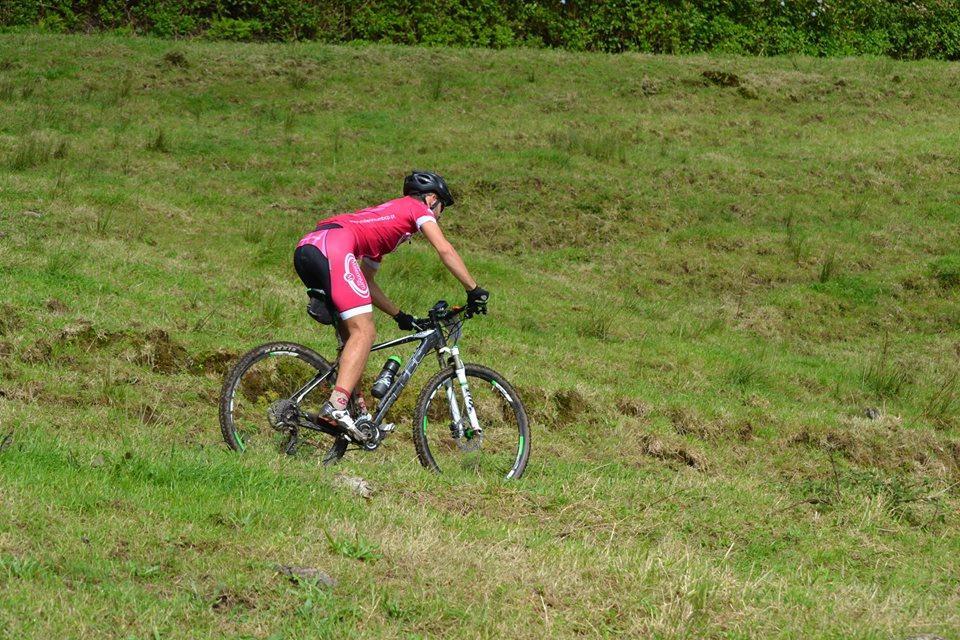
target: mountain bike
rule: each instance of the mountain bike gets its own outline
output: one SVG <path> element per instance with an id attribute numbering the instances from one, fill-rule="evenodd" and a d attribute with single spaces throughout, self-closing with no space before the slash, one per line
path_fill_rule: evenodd
<path id="1" fill-rule="evenodd" d="M 321 290 L 310 290 L 309 315 L 322 323 L 334 325 L 338 341 L 337 357 L 332 363 L 308 347 L 290 342 L 271 342 L 249 350 L 227 374 L 222 387 L 219 404 L 221 433 L 228 446 L 239 452 L 274 449 L 291 456 L 306 445 L 321 449 L 330 446 L 323 458 L 324 465 L 338 462 L 348 450 L 374 451 L 395 428 L 384 420 L 429 352 L 435 352 L 440 369 L 423 387 L 415 404 L 412 434 L 417 456 L 422 466 L 437 473 L 462 472 L 516 479 L 523 474 L 530 455 L 530 434 L 527 416 L 519 395 L 502 375 L 483 365 L 462 362 L 459 345 L 465 321 L 486 310 L 464 306 L 451 307 L 441 299 L 430 309 L 426 317 L 415 320 L 416 333 L 373 345 L 371 353 L 419 342 L 371 413 L 367 411 L 360 394 L 355 391 L 348 404 L 360 435 L 351 434 L 319 417 L 319 410 L 333 389 L 345 337 L 337 315 Z"/>

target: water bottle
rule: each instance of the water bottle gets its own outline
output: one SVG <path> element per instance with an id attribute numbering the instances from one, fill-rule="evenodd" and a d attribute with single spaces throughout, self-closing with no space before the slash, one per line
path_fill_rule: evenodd
<path id="1" fill-rule="evenodd" d="M 399 370 L 402 362 L 400 358 L 396 356 L 390 356 L 372 386 L 371 393 L 375 398 L 380 399 L 385 395 L 392 385 L 396 374 Z"/>

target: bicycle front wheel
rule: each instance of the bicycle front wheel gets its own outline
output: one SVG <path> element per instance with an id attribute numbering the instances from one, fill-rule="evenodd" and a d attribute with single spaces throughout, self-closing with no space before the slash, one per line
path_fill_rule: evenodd
<path id="1" fill-rule="evenodd" d="M 461 384 L 454 367 L 443 369 L 426 384 L 418 399 L 414 420 L 413 436 L 418 457 L 423 466 L 439 473 L 502 477 L 506 479 L 517 479 L 524 472 L 530 453 L 530 435 L 527 417 L 520 398 L 513 388 L 499 373 L 481 365 L 467 364 L 463 367 L 467 384 Z M 470 416 L 470 406 L 475 414 L 475 423 Z"/>

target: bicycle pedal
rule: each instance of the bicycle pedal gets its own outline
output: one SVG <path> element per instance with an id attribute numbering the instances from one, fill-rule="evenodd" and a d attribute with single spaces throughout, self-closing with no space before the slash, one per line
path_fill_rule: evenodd
<path id="1" fill-rule="evenodd" d="M 385 423 L 380 425 L 379 430 L 385 434 L 394 431 L 397 426 L 393 423 Z"/>

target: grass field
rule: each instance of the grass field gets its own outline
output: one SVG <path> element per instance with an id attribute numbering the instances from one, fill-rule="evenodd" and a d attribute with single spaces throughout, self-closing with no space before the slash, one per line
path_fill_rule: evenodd
<path id="1" fill-rule="evenodd" d="M 960 65 L 940 62 L 579 55 L 561 52 L 220 44 L 111 37 L 0 35 L 0 636 L 9 638 L 604 637 L 902 638 L 922 633 L 960 637 Z M 215 405 L 224 367 L 249 347 L 271 339 L 299 340 L 329 355 L 333 338 L 307 317 L 291 258 L 296 241 L 318 218 L 390 199 L 412 166 L 442 171 L 459 200 L 440 222 L 492 299 L 491 314 L 466 326 L 465 357 L 500 370 L 519 388 L 531 416 L 533 454 L 521 482 L 433 477 L 418 466 L 409 434 L 414 392 L 433 370 L 428 365 L 393 413 L 402 430 L 377 452 L 324 469 L 313 450 L 288 459 L 271 452 L 231 453 L 220 440 Z M 386 258 L 379 282 L 405 309 L 422 313 L 439 297 L 460 301 L 461 290 L 421 239 Z M 336 579 L 334 588 L 279 576 L 275 565 L 315 566 Z M 375 493 L 367 500 L 337 486 L 342 472 L 365 477 Z M 399 335 L 389 318 L 379 317 L 381 337 Z"/>

